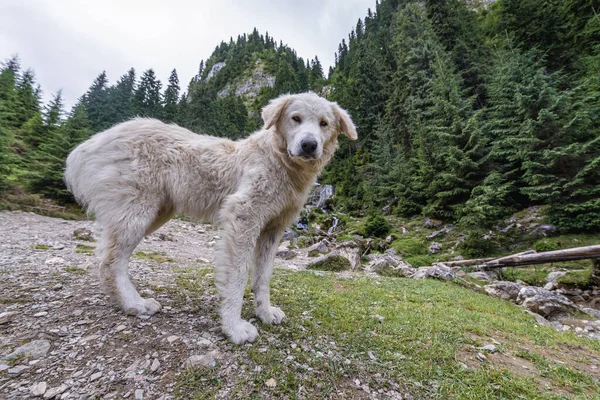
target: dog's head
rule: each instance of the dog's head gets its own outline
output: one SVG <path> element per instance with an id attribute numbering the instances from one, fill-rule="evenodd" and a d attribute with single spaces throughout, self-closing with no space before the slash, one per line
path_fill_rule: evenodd
<path id="1" fill-rule="evenodd" d="M 342 133 L 352 140 L 358 139 L 356 129 L 348 113 L 336 104 L 318 96 L 312 92 L 293 95 L 285 95 L 272 100 L 262 111 L 262 116 L 267 130 L 275 127 L 277 135 L 283 139 L 281 143 L 285 147 L 290 158 L 296 161 L 307 163 L 322 161 L 328 161 L 337 147 L 337 136 Z"/>

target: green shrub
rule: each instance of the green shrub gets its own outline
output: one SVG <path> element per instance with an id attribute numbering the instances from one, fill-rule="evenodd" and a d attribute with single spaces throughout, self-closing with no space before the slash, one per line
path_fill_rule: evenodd
<path id="1" fill-rule="evenodd" d="M 367 219 L 363 228 L 363 232 L 365 237 L 378 237 L 382 238 L 386 236 L 391 230 L 391 226 L 388 220 L 383 216 L 379 214 L 372 214 L 367 217 Z"/>
<path id="2" fill-rule="evenodd" d="M 427 255 L 428 251 L 427 252 L 428 247 L 426 243 L 421 239 L 415 238 L 400 238 L 391 243 L 391 247 L 398 252 L 398 253 L 408 257 L 413 256 Z"/>
<path id="3" fill-rule="evenodd" d="M 459 244 L 458 249 L 462 255 L 468 258 L 480 258 L 488 256 L 496 250 L 496 245 L 494 241 L 490 239 L 484 239 L 479 231 L 473 231 L 468 234 L 466 239 L 461 243 Z"/>
<path id="4" fill-rule="evenodd" d="M 554 242 L 549 241 L 549 240 L 544 239 L 536 242 L 533 246 L 533 247 L 536 252 L 542 252 L 558 250 L 559 246 Z"/>
<path id="5" fill-rule="evenodd" d="M 532 286 L 544 286 L 546 283 L 546 278 L 550 271 L 544 268 L 539 268 L 537 267 L 532 269 L 506 268 L 502 273 L 504 280 L 515 282 L 514 281 L 520 280 Z"/>

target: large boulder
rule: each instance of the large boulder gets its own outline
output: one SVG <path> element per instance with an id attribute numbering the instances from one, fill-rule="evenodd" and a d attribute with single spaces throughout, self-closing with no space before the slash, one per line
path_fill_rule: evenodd
<path id="1" fill-rule="evenodd" d="M 328 254 L 319 257 L 312 262 L 307 266 L 307 269 L 314 270 L 320 270 L 337 272 L 349 270 L 353 268 L 351 263 L 349 259 L 342 255 L 336 249 Z"/>
<path id="2" fill-rule="evenodd" d="M 321 241 L 315 244 L 308 248 L 308 253 L 315 252 L 322 253 L 326 253 L 329 251 L 328 246 L 329 243 L 325 240 L 321 240 Z"/>
<path id="3" fill-rule="evenodd" d="M 385 253 L 387 254 L 373 254 L 369 256 L 370 261 L 365 268 L 365 272 L 373 272 L 383 276 L 406 277 L 412 276 L 417 271 L 411 265 L 396 255 Z"/>
<path id="4" fill-rule="evenodd" d="M 499 298 L 505 300 L 512 301 L 516 301 L 519 294 L 523 286 L 514 282 L 504 281 L 501 281 L 485 286 L 484 289 L 490 296 Z"/>
<path id="5" fill-rule="evenodd" d="M 429 246 L 428 251 L 431 254 L 436 254 L 441 252 L 442 250 L 442 244 L 441 244 L 437 242 L 434 242 Z"/>
<path id="6" fill-rule="evenodd" d="M 521 289 L 516 299 L 517 303 L 521 304 L 526 308 L 534 312 L 547 318 L 571 313 L 577 310 L 577 309 L 574 303 L 566 297 L 560 294 L 536 287 L 527 286 Z"/>
<path id="7" fill-rule="evenodd" d="M 451 280 L 456 278 L 454 271 L 450 268 L 445 266 L 437 265 L 426 267 L 421 267 L 417 269 L 415 273 L 410 278 L 417 279 L 432 278 L 446 280 Z"/>

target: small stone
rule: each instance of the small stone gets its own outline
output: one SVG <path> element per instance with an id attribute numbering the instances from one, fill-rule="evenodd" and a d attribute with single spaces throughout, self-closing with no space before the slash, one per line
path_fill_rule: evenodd
<path id="1" fill-rule="evenodd" d="M 46 391 L 43 397 L 45 399 L 51 399 L 65 392 L 68 388 L 68 386 L 64 384 L 61 384 L 60 386 L 53 388 L 50 389 Z"/>
<path id="2" fill-rule="evenodd" d="M 3 372 L 9 369 L 10 367 L 11 366 L 1 363 L 0 364 L 0 372 Z"/>
<path id="3" fill-rule="evenodd" d="M 489 344 L 482 347 L 481 350 L 483 350 L 490 353 L 496 353 L 497 351 L 497 350 L 496 346 L 492 345 L 493 344 Z"/>
<path id="4" fill-rule="evenodd" d="M 367 353 L 370 359 L 372 360 L 376 360 L 376 358 L 372 352 L 371 351 L 367 351 L 369 352 Z"/>
<path id="5" fill-rule="evenodd" d="M 91 382 L 96 380 L 100 378 L 102 376 L 102 372 L 97 372 L 95 373 L 90 376 L 90 380 Z"/>
<path id="6" fill-rule="evenodd" d="M 77 240 L 90 241 L 94 241 L 93 235 L 92 231 L 86 228 L 78 228 L 74 230 L 73 234 L 73 238 Z"/>
<path id="7" fill-rule="evenodd" d="M 34 396 L 43 396 L 47 389 L 47 383 L 45 382 L 40 382 L 36 384 L 35 384 L 30 387 L 31 394 Z"/>
<path id="8" fill-rule="evenodd" d="M 126 326 L 122 324 L 116 327 L 116 331 L 118 332 L 122 331 L 126 329 Z"/>
<path id="9" fill-rule="evenodd" d="M 49 350 L 51 346 L 49 340 L 34 340 L 14 350 L 14 351 L 5 357 L 9 359 L 15 358 L 21 355 L 21 354 L 34 359 L 37 359 L 45 356 Z"/>
<path id="10" fill-rule="evenodd" d="M 45 261 L 45 264 L 51 266 L 62 266 L 66 264 L 65 260 L 63 258 L 59 257 L 54 257 Z"/>
<path id="11" fill-rule="evenodd" d="M 167 337 L 167 341 L 171 344 L 176 341 L 179 340 L 179 337 L 174 335 Z"/>
<path id="12" fill-rule="evenodd" d="M 218 350 L 214 350 L 206 354 L 200 355 L 193 355 L 188 358 L 184 364 L 184 367 L 213 367 L 216 365 L 216 361 L 220 358 L 220 353 Z"/>
<path id="13" fill-rule="evenodd" d="M 34 313 L 34 317 L 43 317 L 48 315 L 48 312 L 46 311 L 42 311 L 40 312 L 39 312 L 35 314 Z"/>
<path id="14" fill-rule="evenodd" d="M 83 314 L 83 310 L 81 309 L 77 309 L 73 311 L 72 315 L 76 317 L 78 317 L 82 315 Z"/>
<path id="15" fill-rule="evenodd" d="M 158 359 L 156 358 L 155 357 L 150 368 L 152 372 L 156 372 L 160 366 L 160 363 Z"/>
<path id="16" fill-rule="evenodd" d="M 5 324 L 11 321 L 17 314 L 17 312 L 13 311 L 9 312 L 4 312 L 0 313 L 0 325 L 1 325 Z"/>
<path id="17" fill-rule="evenodd" d="M 52 290 L 57 291 L 61 290 L 63 287 L 63 285 L 62 284 L 58 284 L 54 286 L 53 285 Z"/>
<path id="18" fill-rule="evenodd" d="M 26 366 L 19 365 L 8 369 L 8 371 L 7 371 L 9 375 L 17 376 L 24 372 L 24 371 L 30 367 Z"/>
<path id="19" fill-rule="evenodd" d="M 136 389 L 134 393 L 135 400 L 143 400 L 143 395 L 144 391 L 141 389 Z"/>
<path id="20" fill-rule="evenodd" d="M 265 382 L 266 387 L 272 388 L 276 387 L 277 383 L 275 379 L 271 378 Z"/>
<path id="21" fill-rule="evenodd" d="M 484 354 L 479 352 L 480 353 L 477 353 L 476 357 L 479 361 L 483 362 L 483 361 L 487 360 L 487 358 Z"/>

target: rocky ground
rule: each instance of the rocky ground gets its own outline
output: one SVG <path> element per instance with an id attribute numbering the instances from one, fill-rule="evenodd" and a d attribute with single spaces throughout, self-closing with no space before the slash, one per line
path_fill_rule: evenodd
<path id="1" fill-rule="evenodd" d="M 213 253 L 217 232 L 210 226 L 174 219 L 138 246 L 130 264 L 131 275 L 142 295 L 156 298 L 163 306 L 162 312 L 150 318 L 138 318 L 125 315 L 110 305 L 98 282 L 93 237 L 94 226 L 92 221 L 67 221 L 24 212 L 0 212 L 0 398 L 14 399 L 39 398 L 51 399 L 90 398 L 168 399 L 177 397 L 178 383 L 187 366 L 213 366 L 218 363 L 221 377 L 233 376 L 253 348 L 242 350 L 229 344 L 220 331 L 217 312 L 218 298 L 211 282 Z M 473 272 L 466 281 L 464 272 L 440 265 L 415 269 L 391 249 L 381 254 L 370 254 L 366 260 L 360 242 L 310 239 L 309 243 L 289 232 L 279 251 L 276 265 L 290 270 L 319 269 L 354 271 L 375 275 L 461 280 L 476 286 L 476 290 L 520 304 L 534 313 L 537 323 L 562 331 L 568 330 L 586 338 L 600 339 L 600 322 L 594 320 L 597 290 L 581 293 L 579 305 L 564 296 L 569 293 L 532 287 L 519 283 L 495 281 L 493 276 Z M 357 398 L 379 398 L 377 394 L 358 390 L 351 383 L 349 391 Z M 395 391 L 400 388 L 389 385 L 395 389 L 382 392 L 381 398 L 403 398 Z M 266 333 L 267 343 L 278 339 Z M 228 393 L 224 382 L 220 393 Z M 339 398 L 347 396 L 342 387 Z M 263 382 L 268 388 L 272 379 Z"/>
<path id="2" fill-rule="evenodd" d="M 160 288 L 173 287 L 177 270 L 211 264 L 216 233 L 210 226 L 177 220 L 172 221 L 141 243 L 130 265 L 130 272 L 142 295 L 155 297 L 162 305 L 164 310 L 150 320 L 127 316 L 111 306 L 97 281 L 97 260 L 93 253 L 94 242 L 86 241 L 85 233 L 78 239 L 73 237 L 74 231 L 82 228 L 94 231 L 93 223 L 89 221 L 68 221 L 21 212 L 0 212 L 0 398 L 21 399 L 37 396 L 45 398 L 154 398 L 167 399 L 173 397 L 174 379 L 189 358 L 190 363 L 211 363 L 210 358 L 226 354 L 228 345 L 220 331 L 216 314 L 217 298 L 214 292 L 208 293 L 203 300 L 206 312 L 199 314 Z M 283 265 L 299 269 L 306 260 L 301 256 L 290 262 L 280 260 Z"/>

